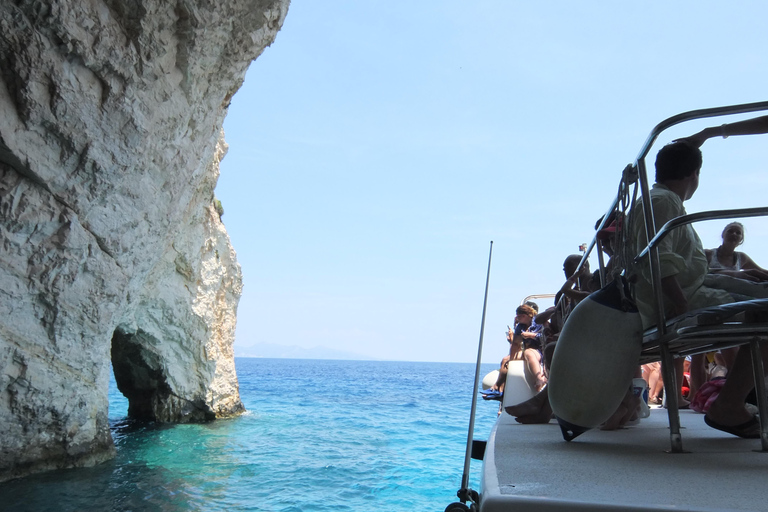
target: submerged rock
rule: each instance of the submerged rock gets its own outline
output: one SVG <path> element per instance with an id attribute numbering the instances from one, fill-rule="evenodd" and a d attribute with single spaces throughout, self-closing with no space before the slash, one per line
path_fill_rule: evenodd
<path id="1" fill-rule="evenodd" d="M 241 412 L 232 348 L 236 310 L 242 286 L 240 271 L 213 195 L 219 163 L 226 150 L 221 127 L 231 97 L 240 86 L 249 63 L 273 41 L 287 13 L 288 0 L 224 0 L 216 1 L 111 0 L 46 2 L 23 0 L 0 3 L 0 332 L 0 481 L 47 469 L 94 464 L 114 456 L 107 418 L 110 360 L 120 389 L 129 398 L 130 416 L 176 422 L 207 420 Z"/>

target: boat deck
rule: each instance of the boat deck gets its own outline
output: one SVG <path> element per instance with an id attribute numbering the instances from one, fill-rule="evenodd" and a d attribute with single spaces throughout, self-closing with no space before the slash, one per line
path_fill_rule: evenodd
<path id="1" fill-rule="evenodd" d="M 568 444 L 563 439 L 556 420 L 544 425 L 520 425 L 509 414 L 502 414 L 492 430 L 485 453 L 480 511 L 487 512 L 523 510 L 536 512 L 553 511 L 673 510 L 678 511 L 768 511 L 768 492 L 764 484 L 768 478 L 768 453 L 759 452 L 760 440 L 741 439 L 710 428 L 703 422 L 703 415 L 687 410 L 680 411 L 684 454 L 667 453 L 670 447 L 666 409 L 653 408 L 650 417 L 642 420 L 639 425 L 615 431 L 590 430 Z"/>

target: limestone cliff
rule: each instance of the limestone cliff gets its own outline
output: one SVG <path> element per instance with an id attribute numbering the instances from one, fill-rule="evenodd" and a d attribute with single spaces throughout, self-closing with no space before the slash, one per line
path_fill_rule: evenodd
<path id="1" fill-rule="evenodd" d="M 287 13 L 288 0 L 65 0 L 0 2 L 0 324 L 0 481 L 40 470 L 97 463 L 114 455 L 107 420 L 107 389 L 111 359 L 119 387 L 130 400 L 130 415 L 164 421 L 198 421 L 241 411 L 232 351 L 236 309 L 241 289 L 241 272 L 214 204 L 213 190 L 218 176 L 218 163 L 226 150 L 220 129 L 231 97 L 240 86 L 249 63 L 272 42 Z"/>

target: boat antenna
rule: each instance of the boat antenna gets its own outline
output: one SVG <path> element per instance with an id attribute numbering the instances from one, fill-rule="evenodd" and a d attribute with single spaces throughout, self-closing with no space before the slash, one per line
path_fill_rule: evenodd
<path id="1" fill-rule="evenodd" d="M 482 352 L 485 320 L 490 276 L 493 242 L 491 240 L 489 256 L 481 323 L 474 380 L 472 399 L 463 471 L 461 489 L 456 493 L 462 503 L 455 503 L 448 505 L 444 512 L 465 510 L 475 510 L 474 506 L 479 500 L 478 492 L 469 488 L 469 478 L 471 458 L 483 458 L 477 455 L 473 456 L 473 451 L 485 450 L 485 442 L 476 443 L 473 439 L 475 414 L 476 410 Z M 468 501 L 474 502 L 472 509 L 463 504 Z"/>

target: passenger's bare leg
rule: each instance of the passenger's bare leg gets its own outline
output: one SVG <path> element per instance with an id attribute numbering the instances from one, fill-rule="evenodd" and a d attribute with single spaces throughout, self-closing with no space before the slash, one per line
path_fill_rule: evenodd
<path id="1" fill-rule="evenodd" d="M 682 395 L 682 386 L 684 382 L 684 370 L 685 358 L 676 358 L 675 361 L 675 370 L 677 379 L 678 407 L 683 408 L 687 407 L 689 405 L 689 401 Z"/>
<path id="2" fill-rule="evenodd" d="M 705 364 L 706 358 L 704 354 L 691 355 L 690 378 L 690 385 L 688 399 L 690 402 L 694 397 L 699 388 L 706 382 L 706 377 Z"/>
<path id="3" fill-rule="evenodd" d="M 508 367 L 508 363 L 510 359 L 510 356 L 505 356 L 502 360 L 500 365 L 499 374 L 496 382 L 490 389 L 499 391 L 503 393 L 507 375 Z"/>
<path id="4" fill-rule="evenodd" d="M 682 385 L 684 377 L 683 368 L 685 360 L 682 358 L 678 358 L 674 360 L 676 382 L 666 387 L 665 392 L 665 397 L 667 393 L 676 393 L 678 397 L 678 408 L 687 408 L 689 405 L 689 401 L 684 398 L 682 394 Z"/>
<path id="5" fill-rule="evenodd" d="M 663 383 L 661 379 L 659 362 L 643 365 L 644 375 L 648 383 L 649 391 L 649 402 L 653 404 L 657 403 L 659 395 L 663 387 Z"/>
<path id="6" fill-rule="evenodd" d="M 746 409 L 744 404 L 746 398 L 754 386 L 754 381 L 749 346 L 741 346 L 738 352 L 724 384 L 720 391 L 718 396 L 711 405 L 706 416 L 721 425 L 734 426 L 744 424 L 752 419 L 752 414 Z M 768 365 L 768 347 L 765 343 L 761 347 L 764 365 Z"/>
<path id="7" fill-rule="evenodd" d="M 530 349 L 526 349 L 523 354 L 523 357 L 525 361 L 525 376 L 529 386 L 537 392 L 541 391 L 548 381 L 544 375 L 541 363 L 541 355 L 538 350 Z"/>
<path id="8" fill-rule="evenodd" d="M 543 390 L 527 401 L 511 406 L 505 407 L 505 412 L 515 417 L 517 422 L 527 424 L 535 424 L 548 423 L 552 417 L 552 411 L 548 397 L 548 388 L 545 387 Z"/>
<path id="9" fill-rule="evenodd" d="M 601 430 L 615 430 L 624 426 L 627 422 L 637 417 L 637 408 L 639 404 L 639 398 L 634 396 L 632 388 L 629 388 L 620 405 L 611 417 L 601 426 Z"/>
<path id="10" fill-rule="evenodd" d="M 652 388 L 650 380 L 651 379 L 652 369 L 652 365 L 650 364 L 645 364 L 641 366 L 642 374 L 643 377 L 648 385 L 649 389 L 651 389 Z"/>
<path id="11" fill-rule="evenodd" d="M 663 392 L 663 378 L 659 375 L 656 380 L 653 390 L 650 392 L 649 397 L 654 397 L 653 403 L 658 404 L 659 395 Z M 656 372 L 659 373 L 661 372 Z"/>
<path id="12" fill-rule="evenodd" d="M 726 367 L 729 371 L 733 366 L 736 357 L 738 353 L 738 347 L 732 347 L 734 348 L 724 349 L 720 351 L 719 358 L 716 354 L 716 361 L 720 364 Z M 719 359 L 721 360 L 717 361 Z"/>

